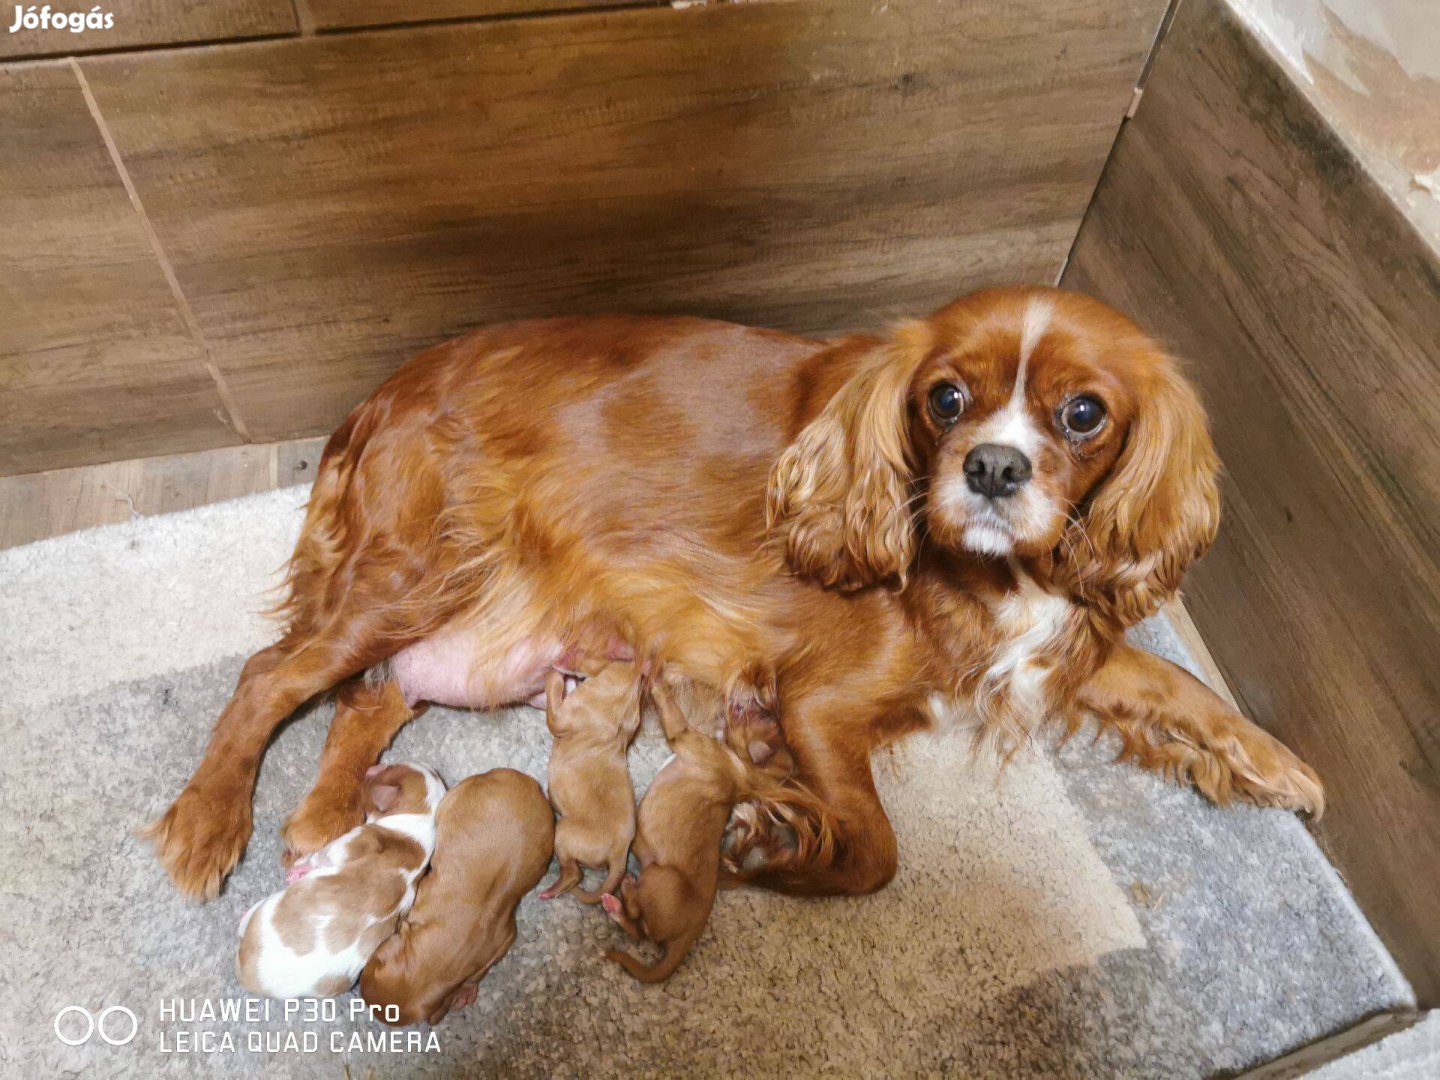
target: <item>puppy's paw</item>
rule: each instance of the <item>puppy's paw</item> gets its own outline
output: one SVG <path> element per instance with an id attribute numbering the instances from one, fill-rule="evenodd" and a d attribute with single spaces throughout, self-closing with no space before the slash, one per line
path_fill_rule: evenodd
<path id="1" fill-rule="evenodd" d="M 462 1010 L 475 1003 L 478 996 L 478 981 L 470 981 L 462 984 L 455 992 L 451 1002 L 451 1008 L 455 1010 Z"/>
<path id="2" fill-rule="evenodd" d="M 600 900 L 601 906 L 609 917 L 618 921 L 622 911 L 622 905 L 620 899 L 613 894 L 603 894 Z"/>
<path id="3" fill-rule="evenodd" d="M 281 836 L 286 847 L 281 860 L 288 866 L 316 852 L 364 821 L 358 790 L 350 798 L 316 787 L 282 825 Z"/>
<path id="4" fill-rule="evenodd" d="M 778 726 L 778 696 L 774 671 L 759 665 L 752 665 L 732 687 L 727 697 L 727 717 L 730 723 L 753 723 Z"/>
<path id="5" fill-rule="evenodd" d="M 759 682 L 743 679 L 733 688 L 727 698 L 725 718 L 725 733 L 721 735 L 737 752 L 741 752 L 755 766 L 774 776 L 785 778 L 794 771 L 794 760 L 788 748 L 778 714 L 778 707 L 773 677 L 754 676 Z"/>

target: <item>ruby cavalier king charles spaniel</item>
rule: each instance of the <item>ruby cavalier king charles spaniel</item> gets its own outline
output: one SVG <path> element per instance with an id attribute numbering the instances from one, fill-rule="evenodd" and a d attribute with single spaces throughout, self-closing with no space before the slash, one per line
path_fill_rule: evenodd
<path id="1" fill-rule="evenodd" d="M 1211 544 L 1218 522 L 1217 461 L 1199 400 L 1172 360 L 1128 319 L 1092 298 L 1031 286 L 979 292 L 883 334 L 825 342 L 700 318 L 576 317 L 487 327 L 413 357 L 348 417 L 327 444 L 288 576 L 283 637 L 248 661 L 193 778 L 149 832 L 174 883 L 191 896 L 214 896 L 247 845 L 257 766 L 273 730 L 306 699 L 334 689 L 338 705 L 315 787 L 283 827 L 291 859 L 317 850 L 361 821 L 360 783 L 399 729 L 429 702 L 483 708 L 536 699 L 550 671 L 595 650 L 768 703 L 779 715 L 806 810 L 833 843 L 805 844 L 782 806 L 753 808 L 744 846 L 727 854 L 734 877 L 793 893 L 859 893 L 882 887 L 895 872 L 896 840 L 873 787 L 873 750 L 958 710 L 1005 753 L 1049 723 L 1065 730 L 1087 719 L 1119 734 L 1123 757 L 1195 786 L 1208 797 L 1321 813 L 1324 795 L 1316 775 L 1286 748 L 1176 666 L 1125 643 L 1124 631 L 1175 595 L 1187 566 Z"/>

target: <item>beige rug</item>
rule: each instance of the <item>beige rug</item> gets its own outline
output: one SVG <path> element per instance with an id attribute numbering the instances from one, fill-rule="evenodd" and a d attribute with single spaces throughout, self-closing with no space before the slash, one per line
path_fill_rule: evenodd
<path id="1" fill-rule="evenodd" d="M 920 735 L 878 763 L 883 795 L 901 839 L 901 872 L 891 887 L 869 899 L 800 902 L 751 891 L 722 894 L 707 935 L 673 981 L 643 989 L 599 956 L 619 935 L 597 912 L 566 901 L 523 903 L 518 943 L 482 986 L 478 1004 L 410 1042 L 378 1044 L 386 1029 L 349 1019 L 350 999 L 340 999 L 336 1018 L 226 1016 L 247 1006 L 230 970 L 239 913 L 280 883 L 276 829 L 312 777 L 330 708 L 322 704 L 290 725 L 270 750 L 260 781 L 252 848 L 220 900 L 202 907 L 179 899 L 131 828 L 159 813 L 184 782 L 247 654 L 272 638 L 259 610 L 298 529 L 301 488 L 169 516 L 150 518 L 0 553 L 0 744 L 8 753 L 0 802 L 0 1073 L 8 1075 L 521 1076 L 910 1075 L 1203 1076 L 1269 1059 L 1379 1009 L 1410 1002 L 1410 991 L 1298 821 L 1280 812 L 1222 810 L 1107 758 L 1111 748 L 1086 743 L 1024 755 L 999 777 L 992 761 L 971 761 L 963 731 Z M 543 777 L 549 742 L 541 713 L 522 708 L 494 716 L 435 709 L 403 733 L 391 756 L 430 762 L 450 781 L 503 764 Z M 645 731 L 631 759 L 640 784 L 666 755 L 658 732 Z M 135 1038 L 117 1046 L 133 1025 L 120 1010 L 79 1046 L 87 1021 L 71 1004 L 95 1017 L 112 1005 L 135 1013 Z M 1179 644 L 1163 624 L 1144 628 L 1142 642 L 1173 654 Z"/>

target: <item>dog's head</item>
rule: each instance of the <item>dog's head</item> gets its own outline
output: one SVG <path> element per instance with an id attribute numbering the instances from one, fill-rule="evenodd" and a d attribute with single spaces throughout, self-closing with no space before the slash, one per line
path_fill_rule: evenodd
<path id="1" fill-rule="evenodd" d="M 904 324 L 874 350 L 776 462 L 769 481 L 768 518 L 795 569 L 843 590 L 890 578 L 904 582 L 922 533 L 945 549 L 1041 566 L 1073 595 L 1126 625 L 1150 613 L 1176 590 L 1185 569 L 1212 541 L 1218 522 L 1217 461 L 1199 401 L 1172 361 L 1129 320 L 1095 300 L 1052 288 L 986 290 L 954 302 L 926 320 Z"/>

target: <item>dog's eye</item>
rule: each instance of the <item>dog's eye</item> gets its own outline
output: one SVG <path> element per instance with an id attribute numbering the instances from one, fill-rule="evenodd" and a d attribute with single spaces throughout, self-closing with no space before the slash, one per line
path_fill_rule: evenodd
<path id="1" fill-rule="evenodd" d="M 1060 423 L 1066 433 L 1075 438 L 1083 439 L 1094 435 L 1101 429 L 1106 418 L 1106 408 L 1101 401 L 1093 397 L 1082 395 L 1072 399 L 1063 406 L 1059 415 Z"/>
<path id="2" fill-rule="evenodd" d="M 963 411 L 965 406 L 964 392 L 953 383 L 942 382 L 932 388 L 929 395 L 929 407 L 934 418 L 943 428 L 953 424 Z"/>

